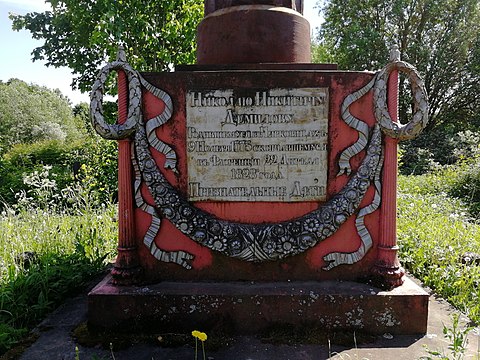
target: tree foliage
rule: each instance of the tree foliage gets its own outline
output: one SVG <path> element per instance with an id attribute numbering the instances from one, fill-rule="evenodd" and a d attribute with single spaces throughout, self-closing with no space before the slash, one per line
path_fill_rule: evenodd
<path id="1" fill-rule="evenodd" d="M 311 45 L 311 49 L 312 63 L 334 63 L 336 62 L 334 57 L 332 53 L 331 52 L 331 48 L 327 46 L 324 44 L 319 43 L 315 41 L 312 41 Z"/>
<path id="2" fill-rule="evenodd" d="M 26 83 L 17 79 L 12 79 L 5 83 L 0 82 L 0 155 L 16 144 L 25 143 L 32 143 L 46 140 L 69 141 L 84 136 L 83 126 L 73 114 L 68 99 L 57 90 L 51 90 L 45 87 Z"/>
<path id="3" fill-rule="evenodd" d="M 320 4 L 325 21 L 318 34 L 318 41 L 337 62 L 341 68 L 356 70 L 372 70 L 382 67 L 388 62 L 389 49 L 394 43 L 399 46 L 402 60 L 408 61 L 417 67 L 424 77 L 426 89 L 429 96 L 431 125 L 454 121 L 466 126 L 480 116 L 480 6 L 477 0 L 326 0 Z M 409 111 L 408 104 L 402 103 L 400 117 L 405 119 Z M 403 80 L 400 90 L 405 94 L 407 86 Z"/>
<path id="4" fill-rule="evenodd" d="M 138 71 L 167 71 L 172 64 L 191 63 L 194 59 L 196 26 L 203 13 L 203 1 L 199 0 L 76 0 L 46 0 L 53 9 L 42 13 L 29 13 L 25 15 L 10 15 L 14 30 L 28 29 L 34 38 L 44 40 L 44 44 L 32 50 L 33 60 L 46 60 L 48 66 L 68 66 L 75 76 L 71 87 L 89 92 L 97 71 L 103 64 L 115 60 L 118 44 L 124 45 L 129 63 Z"/>

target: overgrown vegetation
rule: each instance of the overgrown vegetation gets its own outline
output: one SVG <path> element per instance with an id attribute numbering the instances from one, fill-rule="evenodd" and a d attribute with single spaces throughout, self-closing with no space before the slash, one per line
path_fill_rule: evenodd
<path id="1" fill-rule="evenodd" d="M 470 172 L 469 166 L 448 168 L 430 174 L 418 176 L 402 176 L 399 181 L 398 212 L 398 236 L 402 263 L 408 270 L 436 293 L 443 297 L 477 323 L 480 323 L 480 225 L 467 206 L 468 194 L 462 193 L 462 198 L 456 198 L 452 196 L 456 189 L 461 188 L 466 175 Z"/>
<path id="2" fill-rule="evenodd" d="M 48 140 L 62 142 L 77 141 L 85 137 L 85 127 L 81 123 L 81 119 L 73 114 L 70 102 L 57 90 L 53 90 L 33 84 L 29 84 L 17 79 L 11 79 L 5 83 L 0 80 L 0 155 L 3 154 L 16 144 L 31 144 L 36 142 Z"/>
<path id="3" fill-rule="evenodd" d="M 44 182 L 42 186 L 48 186 L 54 201 L 72 202 L 69 198 L 64 198 L 66 189 L 81 185 L 83 191 L 87 191 L 93 205 L 112 201 L 116 198 L 117 178 L 116 172 L 117 166 L 116 143 L 107 141 L 98 138 L 86 137 L 80 141 L 72 142 L 61 142 L 57 140 L 47 140 L 30 144 L 19 144 L 14 146 L 0 158 L 0 176 L 2 180 L 0 184 L 0 210 L 3 206 L 2 203 L 12 205 L 20 201 L 35 201 L 35 195 L 38 190 L 36 186 L 39 181 L 38 177 L 48 177 L 49 182 Z M 92 197 L 96 197 L 95 201 Z"/>
<path id="4" fill-rule="evenodd" d="M 81 104 L 72 109 L 67 100 L 55 92 L 14 80 L 1 85 L 9 90 L 0 97 L 0 103 L 5 111 L 0 120 L 17 121 L 25 129 L 23 138 L 11 136 L 9 127 L 0 126 L 0 343 L 0 354 L 4 353 L 52 310 L 70 296 L 81 289 L 95 275 L 102 272 L 115 255 L 117 232 L 115 199 L 117 186 L 116 143 L 102 140 L 93 135 L 87 124 L 86 104 Z M 29 92 L 30 103 L 24 106 L 25 111 L 7 107 L 10 90 Z M 33 124 L 40 129 L 57 129 L 52 132 L 38 132 L 38 137 L 28 136 L 34 131 Z M 40 104 L 42 95 L 49 104 Z M 59 122 L 51 126 L 53 120 Z"/>
<path id="5" fill-rule="evenodd" d="M 81 199 L 71 198 L 72 202 L 77 202 L 85 204 L 74 208 L 54 207 L 49 201 L 36 208 L 22 204 L 14 207 L 8 207 L 3 210 L 0 217 L 0 280 L 0 354 L 6 350 L 49 312 L 61 303 L 66 298 L 79 289 L 94 275 L 102 271 L 115 254 L 116 235 L 115 206 L 109 205 L 93 208 L 87 204 L 80 193 Z"/>

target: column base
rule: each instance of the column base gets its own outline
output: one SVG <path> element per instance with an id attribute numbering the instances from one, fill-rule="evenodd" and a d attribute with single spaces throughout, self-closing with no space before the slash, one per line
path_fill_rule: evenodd
<path id="1" fill-rule="evenodd" d="M 137 266 L 132 268 L 124 268 L 114 267 L 111 272 L 111 282 L 113 285 L 124 286 L 129 286 L 134 285 L 139 283 L 142 279 L 143 272 L 141 267 Z"/>
<path id="2" fill-rule="evenodd" d="M 384 290 L 390 290 L 403 285 L 405 272 L 404 268 L 400 266 L 395 266 L 393 267 L 380 264 L 376 264 L 370 271 L 371 277 L 370 276 L 371 283 L 375 286 L 380 288 Z"/>

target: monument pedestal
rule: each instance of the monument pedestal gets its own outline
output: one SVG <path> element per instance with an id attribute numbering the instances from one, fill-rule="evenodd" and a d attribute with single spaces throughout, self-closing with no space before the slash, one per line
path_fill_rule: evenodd
<path id="1" fill-rule="evenodd" d="M 382 291 L 369 285 L 346 281 L 243 282 L 191 282 L 167 281 L 145 286 L 117 286 L 110 284 L 111 276 L 108 276 L 89 293 L 89 303 L 88 322 L 90 327 L 95 330 L 172 332 L 199 329 L 203 331 L 218 330 L 233 331 L 237 334 L 255 334 L 272 326 L 287 324 L 291 326 L 321 326 L 327 333 L 341 330 L 362 331 L 372 334 L 424 334 L 427 328 L 428 302 L 429 295 L 410 279 L 406 278 L 404 284 L 390 291 Z"/>
<path id="2" fill-rule="evenodd" d="M 385 236 L 384 222 L 395 224 L 395 212 L 386 212 L 385 193 L 395 197 L 394 174 L 380 185 L 382 175 L 397 168 L 382 168 L 383 152 L 382 139 L 374 113 L 373 94 L 367 90 L 376 78 L 374 73 L 337 71 L 330 66 L 311 64 L 262 64 L 229 66 L 186 66 L 174 73 L 146 73 L 139 75 L 142 88 L 134 89 L 134 101 L 142 105 L 143 118 L 133 141 L 134 149 L 132 184 L 135 204 L 133 222 L 136 229 L 129 237 L 128 249 L 135 249 L 145 285 L 114 285 L 110 275 L 89 294 L 88 322 L 92 329 L 123 331 L 149 331 L 162 332 L 222 329 L 253 334 L 275 325 L 320 326 L 327 331 L 355 330 L 370 333 L 414 334 L 427 332 L 428 294 L 410 280 L 390 291 L 382 291 L 369 285 L 352 282 L 358 279 L 391 274 L 375 271 L 375 266 L 397 262 L 395 228 Z M 388 248 L 390 262 L 385 264 L 384 248 Z"/>
<path id="3" fill-rule="evenodd" d="M 308 64 L 310 59 L 308 22 L 301 16 L 302 0 L 210 0 L 204 4 L 206 16 L 198 30 L 198 65 L 180 67 L 173 73 L 138 73 L 130 67 L 120 51 L 117 61 L 104 66 L 92 90 L 91 114 L 94 128 L 105 138 L 119 140 L 119 254 L 114 271 L 89 294 L 88 322 L 92 329 L 163 332 L 222 329 L 251 335 L 276 325 L 319 326 L 327 331 L 355 330 L 370 333 L 414 334 L 427 332 L 428 294 L 409 280 L 403 282 L 403 270 L 398 262 L 396 239 L 396 141 L 414 137 L 426 126 L 427 103 L 422 79 L 411 65 L 399 61 L 399 50 L 391 52 L 391 62 L 378 73 L 337 71 L 335 65 Z M 412 85 L 415 112 L 412 122 L 400 127 L 396 122 L 398 71 L 406 73 Z M 106 124 L 102 110 L 104 84 L 111 70 L 119 70 L 119 124 Z M 389 292 L 364 284 L 353 282 L 360 279 L 373 279 Z"/>

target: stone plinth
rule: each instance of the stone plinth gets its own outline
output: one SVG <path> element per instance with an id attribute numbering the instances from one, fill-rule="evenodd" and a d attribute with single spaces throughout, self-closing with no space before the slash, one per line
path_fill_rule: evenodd
<path id="1" fill-rule="evenodd" d="M 111 284 L 109 275 L 89 293 L 89 309 L 88 318 L 89 326 L 96 330 L 173 332 L 200 329 L 207 332 L 213 329 L 233 331 L 237 334 L 256 334 L 269 327 L 282 324 L 294 326 L 322 325 L 326 331 L 349 330 L 362 331 L 373 334 L 424 334 L 427 328 L 428 294 L 408 278 L 403 285 L 391 291 L 382 291 L 368 285 L 345 281 L 341 282 L 331 281 L 319 282 L 307 281 L 285 282 L 163 282 L 152 285 L 118 287 Z"/>

